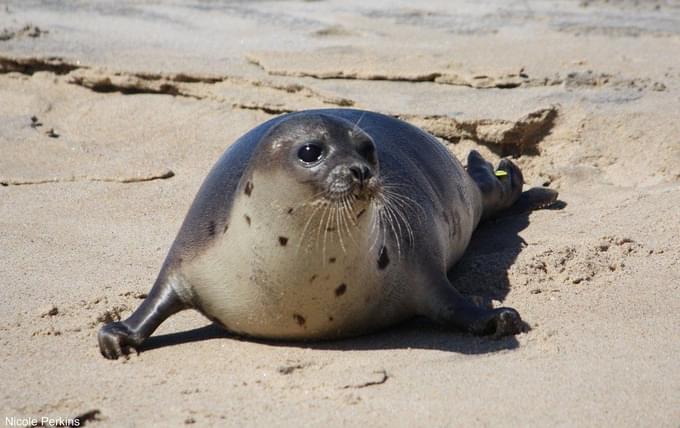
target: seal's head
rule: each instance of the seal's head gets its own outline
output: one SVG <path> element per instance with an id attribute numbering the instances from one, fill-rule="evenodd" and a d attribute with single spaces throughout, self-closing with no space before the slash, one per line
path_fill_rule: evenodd
<path id="1" fill-rule="evenodd" d="M 246 217 L 246 225 L 250 231 L 265 230 L 276 230 L 286 244 L 296 242 L 298 248 L 313 253 L 318 250 L 325 264 L 329 258 L 324 255 L 337 246 L 342 254 L 350 253 L 348 242 L 370 246 L 383 239 L 381 234 L 389 227 L 395 231 L 410 230 L 410 226 L 396 224 L 407 217 L 399 212 L 402 198 L 389 209 L 389 183 L 385 183 L 380 173 L 377 147 L 372 137 L 356 123 L 337 116 L 313 112 L 286 115 L 260 138 L 247 170 L 241 179 L 240 186 L 244 198 L 239 198 L 234 218 Z"/>
<path id="2" fill-rule="evenodd" d="M 306 187 L 309 193 L 317 200 L 351 202 L 369 199 L 377 190 L 379 166 L 375 145 L 371 137 L 355 124 L 341 118 L 322 114 L 307 114 L 292 116 L 271 129 L 263 138 L 258 149 L 258 160 L 260 164 L 264 163 L 270 170 L 282 168 L 287 175 Z"/>

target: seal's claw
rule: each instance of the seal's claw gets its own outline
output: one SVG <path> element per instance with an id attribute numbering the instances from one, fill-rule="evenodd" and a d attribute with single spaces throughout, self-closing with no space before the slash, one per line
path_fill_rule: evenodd
<path id="1" fill-rule="evenodd" d="M 515 335 L 521 333 L 525 330 L 524 323 L 516 310 L 511 308 L 499 308 L 495 320 L 495 330 L 492 336 L 497 338 L 505 336 Z"/>
<path id="2" fill-rule="evenodd" d="M 102 327 L 97 335 L 101 353 L 105 358 L 114 360 L 129 354 L 132 349 L 138 344 L 129 328 L 122 322 L 113 322 Z"/>
<path id="3" fill-rule="evenodd" d="M 472 333 L 482 335 L 490 335 L 495 338 L 514 335 L 518 334 L 524 331 L 524 324 L 519 314 L 515 309 L 503 307 L 489 311 L 489 317 L 476 323 L 471 326 Z"/>

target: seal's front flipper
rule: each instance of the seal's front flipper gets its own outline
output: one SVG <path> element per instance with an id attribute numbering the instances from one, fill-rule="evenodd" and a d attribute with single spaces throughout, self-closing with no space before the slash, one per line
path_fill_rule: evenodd
<path id="1" fill-rule="evenodd" d="M 167 282 L 157 282 L 149 294 L 140 306 L 130 317 L 123 321 L 110 323 L 102 327 L 98 334 L 98 341 L 102 355 L 108 359 L 116 359 L 129 353 L 130 349 L 134 349 L 150 336 L 161 323 L 170 316 L 187 307 L 176 294 Z"/>
<path id="2" fill-rule="evenodd" d="M 476 183 L 482 193 L 483 209 L 482 218 L 487 219 L 494 216 L 499 212 L 510 207 L 519 199 L 522 192 L 524 181 L 521 171 L 514 163 L 507 159 L 502 159 L 496 169 L 488 162 L 476 151 L 472 150 L 468 156 L 467 165 L 467 171 Z"/>
<path id="3" fill-rule="evenodd" d="M 478 335 L 491 335 L 499 337 L 518 334 L 525 330 L 525 325 L 516 309 L 504 307 L 495 309 L 478 307 L 456 290 L 446 279 L 442 279 L 436 284 L 432 284 L 432 290 L 428 293 L 428 297 L 422 304 L 420 314 L 446 327 L 463 330 Z"/>

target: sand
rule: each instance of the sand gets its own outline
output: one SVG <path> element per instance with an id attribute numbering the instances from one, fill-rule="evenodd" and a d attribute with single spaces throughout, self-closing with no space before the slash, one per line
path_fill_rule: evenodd
<path id="1" fill-rule="evenodd" d="M 680 138 L 680 3 L 669 1 L 454 2 L 356 1 L 261 2 L 147 1 L 46 2 L 17 0 L 0 3 L 0 298 L 5 308 L 0 314 L 0 418 L 10 426 L 31 417 L 74 418 L 92 426 L 626 426 L 680 426 Z M 446 331 L 419 319 L 374 335 L 331 343 L 299 344 L 248 341 L 228 336 L 195 312 L 185 311 L 164 323 L 140 354 L 111 362 L 100 356 L 95 335 L 102 322 L 129 315 L 149 289 L 201 181 L 224 148 L 253 126 L 280 113 L 318 107 L 356 107 L 395 115 L 429 130 L 460 158 L 473 147 L 495 160 L 510 154 L 523 169 L 528 183 L 558 189 L 561 203 L 553 209 L 511 215 L 480 226 L 465 257 L 449 275 L 463 292 L 517 308 L 532 330 L 498 341 Z"/>

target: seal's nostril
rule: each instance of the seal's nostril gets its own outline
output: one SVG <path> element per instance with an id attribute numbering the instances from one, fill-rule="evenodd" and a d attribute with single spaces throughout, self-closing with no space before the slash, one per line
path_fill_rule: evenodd
<path id="1" fill-rule="evenodd" d="M 372 173 L 370 169 L 366 166 L 364 166 L 363 169 L 363 180 L 368 180 L 372 177 Z"/>
<path id="2" fill-rule="evenodd" d="M 360 181 L 363 181 L 363 175 L 362 168 L 358 166 L 352 166 L 349 168 L 355 178 Z"/>
<path id="3" fill-rule="evenodd" d="M 364 165 L 352 165 L 349 169 L 355 179 L 359 181 L 362 185 L 368 180 L 372 177 L 372 173 L 369 167 Z"/>

